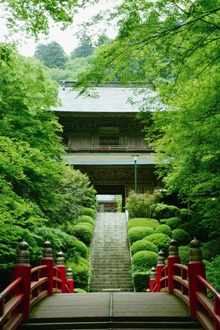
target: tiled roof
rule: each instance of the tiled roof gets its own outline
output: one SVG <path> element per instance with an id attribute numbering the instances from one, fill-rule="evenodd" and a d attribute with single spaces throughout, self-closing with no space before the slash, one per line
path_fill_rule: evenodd
<path id="1" fill-rule="evenodd" d="M 132 155 L 135 153 L 122 153 L 106 152 L 104 153 L 67 153 L 63 155 L 64 158 L 67 164 L 78 165 L 134 165 L 134 161 Z M 156 164 L 156 154 L 154 153 L 140 153 L 136 163 L 139 165 L 152 165 Z"/>
<path id="2" fill-rule="evenodd" d="M 143 94 L 138 95 L 134 95 L 133 89 L 128 87 L 97 87 L 95 91 L 100 96 L 97 98 L 93 98 L 81 96 L 78 96 L 78 92 L 74 90 L 70 87 L 60 87 L 59 92 L 59 98 L 62 103 L 62 105 L 52 109 L 55 111 L 76 112 L 83 112 L 87 113 L 98 112 L 131 112 L 135 113 L 139 111 L 137 105 L 129 103 L 127 99 L 131 98 L 135 101 L 141 101 L 143 97 Z M 153 93 L 149 90 L 148 90 L 149 96 Z M 146 93 L 145 96 L 146 99 Z"/>

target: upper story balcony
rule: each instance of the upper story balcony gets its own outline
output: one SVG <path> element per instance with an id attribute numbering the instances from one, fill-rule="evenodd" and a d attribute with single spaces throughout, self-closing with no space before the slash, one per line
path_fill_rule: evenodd
<path id="1" fill-rule="evenodd" d="M 70 145 L 65 145 L 64 147 L 67 153 L 68 152 L 86 152 L 84 151 L 93 152 L 107 152 L 105 151 L 114 152 L 133 152 L 131 151 L 140 152 L 153 152 L 154 150 L 154 148 L 150 146 L 146 145 L 98 145 L 82 145 L 72 144 Z"/>

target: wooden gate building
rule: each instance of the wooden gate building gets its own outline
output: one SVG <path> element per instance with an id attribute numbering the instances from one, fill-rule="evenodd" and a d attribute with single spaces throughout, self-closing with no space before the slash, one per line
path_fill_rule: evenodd
<path id="1" fill-rule="evenodd" d="M 60 88 L 59 95 L 62 105 L 53 110 L 54 111 L 63 127 L 62 137 L 66 152 L 63 156 L 68 164 L 73 165 L 75 169 L 79 169 L 82 173 L 86 173 L 98 194 L 102 194 L 121 195 L 124 207 L 126 195 L 128 196 L 129 191 L 134 190 L 135 172 L 134 161 L 132 155 L 138 155 L 136 170 L 137 189 L 138 193 L 143 193 L 147 191 L 152 191 L 156 188 L 161 186 L 154 173 L 155 163 L 155 154 L 149 144 L 145 139 L 145 135 L 142 131 L 143 128 L 140 123 L 136 118 L 138 110 L 138 106 L 128 100 L 139 101 L 142 97 L 139 95 L 134 95 L 132 88 L 125 87 L 114 85 L 108 85 L 96 88 L 95 93 L 95 97 L 88 97 L 78 96 L 78 93 L 71 88 L 73 82 L 66 82 L 64 86 Z"/>

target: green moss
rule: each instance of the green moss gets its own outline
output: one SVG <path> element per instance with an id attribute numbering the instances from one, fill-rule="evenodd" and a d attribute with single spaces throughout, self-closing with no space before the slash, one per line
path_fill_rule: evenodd
<path id="1" fill-rule="evenodd" d="M 133 255 L 138 252 L 141 251 L 148 250 L 146 251 L 151 251 L 157 253 L 158 251 L 158 249 L 156 245 L 149 241 L 145 240 L 139 240 L 135 242 L 134 242 L 131 247 L 131 254 Z"/>
<path id="2" fill-rule="evenodd" d="M 128 223 L 128 229 L 129 229 L 133 227 L 150 227 L 154 229 L 159 225 L 159 221 L 155 219 L 147 218 L 132 218 L 134 219 L 130 219 Z"/>
<path id="3" fill-rule="evenodd" d="M 149 235 L 153 234 L 154 232 L 153 228 L 147 227 L 133 227 L 128 230 L 128 235 L 130 242 L 131 246 L 135 241 L 140 240 Z"/>

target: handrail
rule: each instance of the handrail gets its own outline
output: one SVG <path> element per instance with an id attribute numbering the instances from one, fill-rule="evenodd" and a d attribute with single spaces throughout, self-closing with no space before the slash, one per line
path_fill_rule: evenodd
<path id="1" fill-rule="evenodd" d="M 88 151 L 97 150 L 112 150 L 117 151 L 117 150 L 121 151 L 122 150 L 131 151 L 135 150 L 150 151 L 154 150 L 153 147 L 145 145 L 73 145 L 75 144 L 71 145 L 64 145 L 64 148 L 67 150 L 79 151 L 82 150 Z"/>
<path id="2" fill-rule="evenodd" d="M 150 280 L 154 281 L 154 285 L 150 281 L 151 292 L 156 292 L 167 291 L 177 296 L 189 307 L 192 320 L 198 320 L 205 330 L 220 330 L 220 295 L 212 285 L 205 279 L 205 266 L 202 261 L 201 252 L 199 248 L 199 243 L 195 238 L 191 243 L 192 247 L 190 251 L 192 257 L 191 258 L 188 266 L 181 264 L 178 255 L 178 248 L 172 239 L 172 246 L 169 247 L 171 252 L 167 260 L 167 265 L 164 264 L 163 252 L 159 251 L 158 264 L 156 267 L 156 279 L 154 273 L 152 272 L 153 277 Z M 212 297 L 210 299 L 207 295 L 207 290 L 211 293 Z"/>
<path id="3" fill-rule="evenodd" d="M 212 285 L 203 277 L 199 275 L 198 274 L 197 278 L 200 284 L 212 294 L 212 299 L 211 299 L 206 295 L 205 294 L 200 292 L 196 292 L 196 297 L 199 302 L 200 303 L 202 308 L 198 311 L 197 316 L 200 322 L 206 330 L 215 329 L 220 329 L 220 295 Z M 210 316 L 212 320 L 212 328 L 210 328 Z"/>
<path id="4" fill-rule="evenodd" d="M 68 276 L 68 280 L 66 277 L 66 268 L 63 264 L 55 266 L 53 264 L 54 261 L 52 257 L 48 257 L 42 258 L 42 265 L 32 268 L 29 264 L 29 259 L 25 260 L 29 255 L 26 251 L 28 244 L 25 242 L 22 247 L 22 249 L 19 253 L 19 257 L 22 263 L 14 266 L 14 280 L 0 294 L 0 330 L 13 330 L 17 328 L 21 322 L 27 322 L 29 317 L 30 310 L 40 301 L 46 296 L 51 295 L 55 292 L 66 293 L 73 293 L 74 286 L 71 272 Z M 45 242 L 47 250 L 48 254 L 48 243 L 50 246 L 50 242 Z M 62 256 L 63 255 L 60 251 L 60 259 L 64 260 Z M 21 254 L 25 255 L 21 260 Z M 7 302 L 4 301 L 8 298 Z"/>
<path id="5" fill-rule="evenodd" d="M 24 296 L 23 294 L 18 294 L 17 296 L 13 297 L 6 302 L 8 303 L 5 303 L 5 298 L 12 293 L 12 291 L 18 287 L 22 283 L 23 279 L 22 277 L 19 277 L 6 287 L 2 293 L 1 291 L 0 298 L 0 330 L 3 330 L 5 325 L 9 322 L 9 318 L 13 312 L 21 306 Z M 22 313 L 17 313 L 17 320 L 20 324 L 21 323 L 23 319 L 23 317 Z"/>

